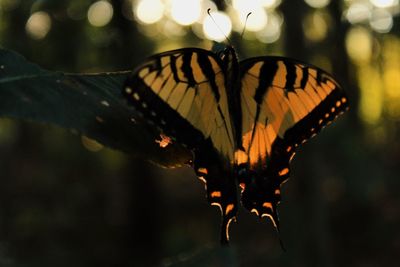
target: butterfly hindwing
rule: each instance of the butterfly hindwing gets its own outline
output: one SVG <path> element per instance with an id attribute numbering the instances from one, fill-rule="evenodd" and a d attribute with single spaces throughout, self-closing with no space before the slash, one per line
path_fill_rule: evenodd
<path id="1" fill-rule="evenodd" d="M 261 216 L 270 216 L 277 225 L 276 207 L 280 200 L 280 185 L 289 177 L 289 163 L 294 155 L 296 147 L 318 133 L 322 128 L 328 124 L 347 108 L 347 99 L 336 81 L 323 71 L 315 67 L 286 58 L 276 57 L 259 57 L 246 60 L 240 63 L 242 87 L 241 95 L 242 115 L 242 141 L 245 152 L 237 157 L 239 168 L 239 179 L 244 188 L 242 202 L 245 207 Z"/>

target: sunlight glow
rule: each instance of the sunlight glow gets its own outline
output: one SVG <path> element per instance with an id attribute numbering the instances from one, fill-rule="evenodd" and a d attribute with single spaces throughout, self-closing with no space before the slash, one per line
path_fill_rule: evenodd
<path id="1" fill-rule="evenodd" d="M 266 26 L 267 22 L 267 13 L 265 9 L 262 4 L 265 4 L 259 0 L 233 0 L 232 4 L 234 9 L 237 13 L 239 18 L 240 25 L 240 29 L 242 29 L 246 23 L 246 29 L 246 30 L 251 31 L 260 31 Z M 274 4 L 276 1 L 271 0 L 266 4 Z M 251 15 L 248 18 L 246 22 L 246 18 L 251 11 Z"/>
<path id="2" fill-rule="evenodd" d="M 281 4 L 281 0 L 261 0 L 261 4 L 266 8 L 272 9 L 275 8 Z"/>
<path id="3" fill-rule="evenodd" d="M 171 15 L 174 21 L 182 25 L 190 25 L 197 21 L 199 19 L 201 10 L 202 10 L 200 1 L 198 0 L 172 0 L 171 5 Z"/>
<path id="4" fill-rule="evenodd" d="M 246 23 L 246 16 L 247 18 L 248 13 L 246 13 L 240 12 L 239 16 L 240 22 L 242 26 L 246 25 L 246 30 L 251 31 L 259 31 L 265 27 L 267 23 L 267 14 L 265 10 L 266 9 L 261 8 L 253 11 L 252 12 L 250 16 L 248 18 Z"/>
<path id="5" fill-rule="evenodd" d="M 370 18 L 370 24 L 371 28 L 377 32 L 382 33 L 387 33 L 392 29 L 393 25 L 393 18 L 391 14 L 387 11 L 384 9 L 377 9 L 372 12 L 372 14 Z"/>
<path id="6" fill-rule="evenodd" d="M 384 40 L 383 53 L 384 65 L 383 78 L 385 90 L 385 93 L 388 99 L 388 105 L 386 108 L 392 117 L 396 117 L 398 121 L 400 118 L 400 51 L 399 49 L 400 45 L 400 41 L 397 37 L 391 36 L 387 36 Z"/>
<path id="7" fill-rule="evenodd" d="M 38 11 L 38 12 L 33 13 L 29 18 L 25 26 L 26 31 L 31 38 L 37 40 L 39 40 L 45 38 L 51 28 L 51 19 L 47 12 L 42 11 Z"/>
<path id="8" fill-rule="evenodd" d="M 113 8 L 111 4 L 107 1 L 103 0 L 95 2 L 89 7 L 88 11 L 88 15 L 87 13 L 89 23 L 93 26 L 98 27 L 102 27 L 108 24 L 111 20 L 113 16 Z"/>
<path id="9" fill-rule="evenodd" d="M 370 124 L 377 124 L 381 118 L 382 114 L 383 106 L 383 90 L 377 90 L 377 88 L 380 88 L 382 84 L 382 80 L 379 73 L 373 67 L 365 66 L 360 68 L 358 78 L 361 92 L 360 99 L 359 107 L 361 116 L 364 121 Z"/>
<path id="10" fill-rule="evenodd" d="M 323 8 L 327 6 L 330 2 L 330 0 L 305 0 L 305 1 L 310 7 L 317 8 Z"/>
<path id="11" fill-rule="evenodd" d="M 279 38 L 281 34 L 281 26 L 283 22 L 283 18 L 281 16 L 274 12 L 270 13 L 269 12 L 268 20 L 266 26 L 260 31 L 256 33 L 256 36 L 258 40 L 264 43 L 272 43 L 276 42 Z"/>
<path id="12" fill-rule="evenodd" d="M 162 29 L 161 32 L 167 36 L 184 36 L 187 32 L 183 26 L 179 24 L 178 24 L 174 21 L 170 20 L 166 20 L 166 21 L 161 24 L 163 25 L 160 25 Z"/>
<path id="13" fill-rule="evenodd" d="M 263 8 L 262 5 L 261 1 L 257 0 L 233 0 L 232 3 L 233 8 L 237 11 L 241 13 L 243 13 L 247 15 L 250 12 L 254 12 L 259 9 Z"/>
<path id="14" fill-rule="evenodd" d="M 303 21 L 303 26 L 304 32 L 307 38 L 312 41 L 316 42 L 321 41 L 326 38 L 328 31 L 328 24 L 325 18 L 322 13 L 317 11 L 307 15 Z"/>
<path id="15" fill-rule="evenodd" d="M 203 31 L 206 37 L 209 39 L 217 41 L 221 41 L 225 40 L 227 35 L 228 37 L 231 32 L 232 28 L 232 24 L 230 18 L 223 12 L 215 11 L 217 12 L 211 12 L 211 15 L 215 21 L 215 22 L 212 20 L 210 16 L 205 17 L 205 19 L 203 23 Z"/>
<path id="16" fill-rule="evenodd" d="M 207 12 L 209 8 L 210 10 L 211 11 L 217 11 L 218 9 L 215 3 L 210 0 L 202 0 L 200 4 L 201 4 L 201 8 L 200 15 L 197 21 L 198 23 L 202 23 L 204 20 L 207 15 L 208 17 L 208 13 Z"/>
<path id="17" fill-rule="evenodd" d="M 365 63 L 369 61 L 372 55 L 372 50 L 373 42 L 372 37 L 369 31 L 362 27 L 353 27 L 348 31 L 345 41 L 346 49 L 348 54 L 353 61 L 354 62 L 360 64 Z"/>
<path id="18" fill-rule="evenodd" d="M 164 7 L 163 3 L 159 0 L 141 0 L 137 5 L 135 11 L 134 9 L 134 13 L 139 21 L 144 23 L 147 24 L 152 24 L 157 22 L 163 17 L 164 11 Z"/>
<path id="19" fill-rule="evenodd" d="M 369 19 L 371 15 L 371 12 L 370 7 L 363 3 L 355 3 L 350 5 L 345 14 L 346 18 L 349 22 L 353 24 L 358 23 L 365 21 Z"/>
<path id="20" fill-rule="evenodd" d="M 379 8 L 385 8 L 397 5 L 398 3 L 399 5 L 399 1 L 397 0 L 370 0 L 371 3 L 375 6 Z"/>
<path id="21" fill-rule="evenodd" d="M 396 98 L 398 102 L 400 99 L 400 67 L 396 68 L 395 67 L 391 68 L 387 68 L 385 72 L 384 73 L 384 77 L 383 77 L 385 82 L 386 92 L 389 98 Z"/>

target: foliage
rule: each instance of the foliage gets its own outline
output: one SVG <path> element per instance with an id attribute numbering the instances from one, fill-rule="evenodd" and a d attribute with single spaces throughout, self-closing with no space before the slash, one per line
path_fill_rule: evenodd
<path id="1" fill-rule="evenodd" d="M 162 149 L 154 140 L 159 138 L 133 110 L 129 108 L 123 98 L 121 93 L 124 83 L 130 71 L 98 74 L 68 74 L 44 70 L 37 66 L 28 62 L 19 55 L 13 52 L 5 50 L 0 50 L 0 116 L 7 116 L 15 118 L 54 124 L 71 130 L 96 140 L 106 146 L 133 154 L 165 166 L 171 166 L 183 164 L 190 159 L 190 155 L 176 145 Z"/>

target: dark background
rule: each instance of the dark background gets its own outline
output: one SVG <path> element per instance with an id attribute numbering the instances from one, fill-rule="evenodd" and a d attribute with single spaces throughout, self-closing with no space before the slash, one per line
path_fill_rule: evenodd
<path id="1" fill-rule="evenodd" d="M 238 31 L 232 34 L 231 39 L 242 58 L 266 54 L 293 57 L 323 67 L 340 81 L 350 98 L 350 111 L 300 149 L 292 164 L 292 177 L 283 187 L 283 200 L 279 207 L 281 222 L 281 237 L 287 249 L 284 253 L 271 223 L 241 210 L 238 222 L 231 225 L 231 247 L 222 249 L 219 244 L 219 210 L 207 204 L 203 187 L 190 168 L 168 170 L 119 152 L 89 144 L 67 130 L 48 125 L 0 118 L 0 266 L 290 266 L 399 266 L 400 236 L 400 166 L 400 55 L 399 4 L 383 9 L 374 7 L 370 1 L 357 1 L 370 8 L 372 18 L 350 23 L 346 12 L 355 1 L 333 1 L 325 8 L 314 8 L 301 1 L 286 1 L 274 10 L 267 11 L 283 17 L 280 39 L 272 43 L 262 43 L 248 30 L 242 40 Z M 0 0 L 0 46 L 16 51 L 45 68 L 69 72 L 91 72 L 129 70 L 152 53 L 181 47 L 194 46 L 210 49 L 212 43 L 196 36 L 189 27 L 175 26 L 184 33 L 172 35 L 160 27 L 168 19 L 149 26 L 138 23 L 131 13 L 131 1 L 111 1 L 114 16 L 105 26 L 95 27 L 87 20 L 87 12 L 93 1 L 32 1 Z M 29 18 L 38 11 L 46 12 L 52 22 L 49 31 L 39 38 L 26 27 Z M 387 14 L 393 17 L 393 26 L 389 29 L 378 28 Z M 220 9 L 230 9 L 230 2 L 215 1 Z"/>

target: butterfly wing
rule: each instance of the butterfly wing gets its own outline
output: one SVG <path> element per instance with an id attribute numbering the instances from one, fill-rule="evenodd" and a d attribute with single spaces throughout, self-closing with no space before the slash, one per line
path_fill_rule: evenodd
<path id="1" fill-rule="evenodd" d="M 206 182 L 208 200 L 211 204 L 220 206 L 224 216 L 223 227 L 226 228 L 230 221 L 236 214 L 237 207 L 235 182 L 231 173 L 231 165 L 234 159 L 234 135 L 230 116 L 227 92 L 225 86 L 225 75 L 221 60 L 213 53 L 206 50 L 194 48 L 185 48 L 159 54 L 152 57 L 136 69 L 126 83 L 124 92 L 129 101 L 144 117 L 150 124 L 154 124 L 165 134 L 177 142 L 185 145 L 194 151 L 194 160 L 193 165 L 198 176 Z M 222 239 L 227 239 L 226 235 Z"/>
<path id="2" fill-rule="evenodd" d="M 242 202 L 246 208 L 262 217 L 266 216 L 270 217 L 276 227 L 278 222 L 276 207 L 280 200 L 280 185 L 289 177 L 289 163 L 295 153 L 296 147 L 318 133 L 325 126 L 347 109 L 347 99 L 343 91 L 335 80 L 322 70 L 312 66 L 286 58 L 276 57 L 261 57 L 246 60 L 240 63 L 242 87 L 241 95 L 242 119 L 242 140 L 244 152 L 239 151 L 235 157 L 239 166 L 239 181 L 243 189 Z"/>
<path id="3" fill-rule="evenodd" d="M 192 148 L 197 146 L 199 140 L 210 138 L 216 150 L 228 159 L 232 161 L 233 149 L 233 140 L 232 127 L 228 109 L 228 101 L 224 83 L 224 75 L 218 58 L 212 53 L 206 50 L 191 48 L 186 48 L 167 52 L 153 56 L 145 63 L 136 69 L 126 83 L 125 93 L 130 101 L 144 116 L 149 122 L 157 125 L 168 135 L 172 136 L 180 142 Z"/>

